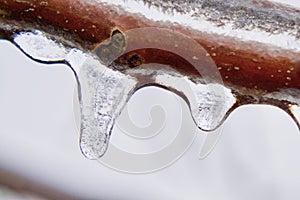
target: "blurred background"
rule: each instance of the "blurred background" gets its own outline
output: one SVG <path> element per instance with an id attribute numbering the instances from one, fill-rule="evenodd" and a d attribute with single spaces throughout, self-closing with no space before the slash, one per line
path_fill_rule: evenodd
<path id="1" fill-rule="evenodd" d="M 23 55 L 16 47 L 6 41 L 0 41 L 1 62 L 0 69 L 0 199 L 63 199 L 148 200 L 159 199 L 170 200 L 196 200 L 200 199 L 211 200 L 249 200 L 255 199 L 290 200 L 300 200 L 300 155 L 300 136 L 296 125 L 288 115 L 276 107 L 252 105 L 241 107 L 234 111 L 218 131 L 222 132 L 221 138 L 211 154 L 204 159 L 199 159 L 200 148 L 207 133 L 197 130 L 190 116 L 188 108 L 182 100 L 171 93 L 153 87 L 143 89 L 134 95 L 127 107 L 128 113 L 137 126 L 146 127 L 151 123 L 151 110 L 155 104 L 162 107 L 165 121 L 159 143 L 169 142 L 177 133 L 173 129 L 180 122 L 187 124 L 186 132 L 195 131 L 195 138 L 193 142 L 180 158 L 171 165 L 159 170 L 149 173 L 135 174 L 121 172 L 99 162 L 86 159 L 81 153 L 79 147 L 79 134 L 76 119 L 78 115 L 78 108 L 74 92 L 76 88 L 75 78 L 71 70 L 65 65 L 48 65 L 36 63 Z M 125 151 L 137 151 L 145 145 L 149 145 L 142 151 L 154 150 L 159 147 L 152 143 L 146 144 L 134 138 L 126 137 L 126 130 L 122 128 L 122 124 L 118 123 L 112 134 L 112 143 Z M 297 4 L 295 0 L 290 2 Z"/>

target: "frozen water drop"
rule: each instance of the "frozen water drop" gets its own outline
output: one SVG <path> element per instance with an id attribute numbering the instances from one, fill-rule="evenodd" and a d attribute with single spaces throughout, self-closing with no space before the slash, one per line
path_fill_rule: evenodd
<path id="1" fill-rule="evenodd" d="M 132 94 L 134 92 L 136 84 L 136 80 L 130 76 L 122 74 L 119 72 L 108 68 L 97 60 L 91 57 L 83 64 L 78 76 L 78 78 L 80 85 L 81 95 L 80 99 L 81 105 L 81 116 L 82 114 L 81 128 L 80 143 L 81 149 L 85 156 L 91 159 L 96 159 L 102 156 L 105 152 L 108 146 L 110 134 L 116 119 Z"/>

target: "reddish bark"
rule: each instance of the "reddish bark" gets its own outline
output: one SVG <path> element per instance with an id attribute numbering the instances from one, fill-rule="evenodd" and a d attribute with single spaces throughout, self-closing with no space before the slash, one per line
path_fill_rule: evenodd
<path id="1" fill-rule="evenodd" d="M 50 27 L 66 35 L 70 35 L 73 40 L 80 43 L 85 49 L 92 50 L 99 43 L 108 38 L 113 30 L 117 28 L 122 31 L 143 27 L 165 27 L 173 29 L 193 38 L 207 50 L 212 57 L 219 69 L 225 84 L 245 87 L 252 89 L 259 89 L 269 91 L 276 91 L 283 88 L 295 88 L 300 89 L 300 62 L 298 62 L 300 54 L 292 49 L 286 50 L 276 47 L 270 47 L 262 44 L 236 40 L 233 38 L 217 35 L 210 35 L 200 30 L 189 30 L 179 24 L 170 24 L 151 21 L 139 15 L 128 14 L 120 9 L 106 4 L 100 3 L 96 5 L 77 0 L 45 0 L 41 1 L 33 0 L 0 0 L 0 13 L 4 19 L 22 20 L 45 27 Z M 153 52 L 144 52 L 142 55 L 145 62 L 150 62 L 172 56 L 167 53 L 152 54 Z M 167 60 L 169 65 L 177 66 L 182 62 L 175 57 Z M 287 7 L 282 7 L 268 3 L 264 6 L 273 6 L 277 9 L 291 10 Z M 182 70 L 186 73 L 194 73 L 192 68 L 188 67 L 186 63 L 186 68 Z"/>

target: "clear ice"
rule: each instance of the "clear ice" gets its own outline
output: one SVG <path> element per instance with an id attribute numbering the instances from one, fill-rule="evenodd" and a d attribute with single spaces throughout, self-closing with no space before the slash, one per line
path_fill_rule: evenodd
<path id="1" fill-rule="evenodd" d="M 220 82 L 207 82 L 201 78 L 197 79 L 186 76 L 167 66 L 159 64 L 147 64 L 139 66 L 135 68 L 124 70 L 123 66 L 114 65 L 113 59 L 118 57 L 121 52 L 114 54 L 110 54 L 110 58 L 106 60 L 99 56 L 99 52 L 85 52 L 79 49 L 67 47 L 40 31 L 33 32 L 22 32 L 15 36 L 12 42 L 18 46 L 23 52 L 31 58 L 37 61 L 50 63 L 61 62 L 66 63 L 73 69 L 78 85 L 78 96 L 80 104 L 81 113 L 80 146 L 83 154 L 90 159 L 97 159 L 104 155 L 109 145 L 109 139 L 116 120 L 124 107 L 134 92 L 140 88 L 150 85 L 162 86 L 167 89 L 172 91 L 184 98 L 188 104 L 195 123 L 200 129 L 209 131 L 214 130 L 221 124 L 231 111 L 237 101 L 236 97 L 231 90 L 227 88 Z M 207 154 L 215 144 L 219 137 L 218 135 L 208 135 L 206 139 L 205 150 L 201 153 L 203 156 Z M 176 40 L 179 36 L 174 33 L 169 32 L 165 35 L 170 39 L 162 38 L 171 42 L 170 46 L 176 46 Z M 299 106 L 291 105 L 290 109 L 293 111 L 295 120 L 299 122 Z M 284 93 L 272 94 L 267 98 L 289 97 L 289 95 Z M 135 34 L 144 34 L 155 30 L 145 30 Z M 119 39 L 118 33 L 114 38 Z M 114 42 L 112 37 L 110 42 Z M 156 33 L 153 31 L 154 38 Z M 297 101 L 300 105 L 298 97 Z"/>

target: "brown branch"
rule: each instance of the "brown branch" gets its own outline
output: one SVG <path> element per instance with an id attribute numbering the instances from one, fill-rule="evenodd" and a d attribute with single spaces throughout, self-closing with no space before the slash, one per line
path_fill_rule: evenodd
<path id="1" fill-rule="evenodd" d="M 204 30 L 189 29 L 185 26 L 180 24 L 172 24 L 153 21 L 147 19 L 141 15 L 131 14 L 113 5 L 101 3 L 92 3 L 76 0 L 45 0 L 41 1 L 31 0 L 0 0 L 0 7 L 3 20 L 15 20 L 33 24 L 43 28 L 53 29 L 58 32 L 79 43 L 85 48 L 91 50 L 99 43 L 109 37 L 111 33 L 116 27 L 122 31 L 143 27 L 167 27 L 178 31 L 192 37 L 208 51 L 219 68 L 221 74 L 226 84 L 240 86 L 252 89 L 258 89 L 270 91 L 276 91 L 283 88 L 295 88 L 300 89 L 300 72 L 299 53 L 292 49 L 285 49 L 256 42 L 246 41 L 241 41 L 230 37 L 214 34 L 209 34 Z M 279 12 L 283 12 L 287 10 L 290 12 L 299 13 L 299 10 L 293 9 L 276 4 L 268 2 L 259 6 L 271 7 Z M 145 62 L 153 60 L 153 53 L 146 53 L 143 58 Z M 176 65 L 177 60 L 173 59 L 170 65 Z M 167 57 L 163 54 L 158 55 L 162 56 Z M 189 71 L 188 66 L 185 71 Z"/>
<path id="2" fill-rule="evenodd" d="M 59 199 L 69 200 L 74 199 L 72 200 L 79 199 L 79 198 L 64 194 L 61 192 L 43 185 L 42 185 L 30 180 L 12 173 L 4 171 L 0 171 L 0 187 L 2 186 L 1 185 L 6 187 L 19 194 L 29 195 L 33 195 L 37 197 L 43 198 L 51 200 L 61 200 Z"/>

